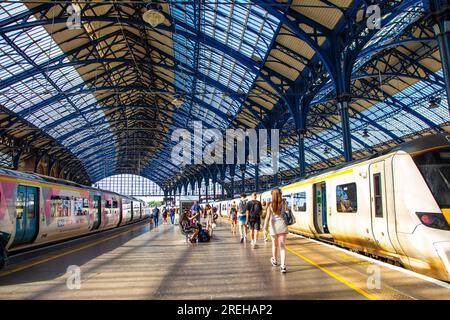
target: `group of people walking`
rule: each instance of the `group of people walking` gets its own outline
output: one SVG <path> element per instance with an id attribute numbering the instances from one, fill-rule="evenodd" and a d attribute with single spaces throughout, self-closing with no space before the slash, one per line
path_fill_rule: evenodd
<path id="1" fill-rule="evenodd" d="M 271 201 L 267 203 L 263 200 L 262 204 L 257 198 L 256 192 L 252 193 L 251 200 L 247 201 L 245 192 L 241 194 L 238 204 L 233 201 L 229 213 L 232 234 L 236 234 L 236 226 L 239 230 L 241 243 L 247 242 L 247 238 L 248 230 L 250 230 L 250 239 L 252 248 L 256 250 L 258 239 L 259 231 L 263 230 L 264 241 L 268 241 L 269 234 L 272 242 L 272 256 L 270 261 L 273 266 L 280 266 L 281 273 L 286 273 L 286 250 L 285 245 L 288 232 L 288 223 L 285 218 L 286 212 L 289 212 L 287 201 L 282 198 L 282 191 L 278 188 L 274 188 L 271 193 Z M 190 210 L 185 210 L 180 218 L 180 223 L 188 241 L 195 242 L 206 242 L 211 238 L 217 216 L 217 209 L 208 204 L 202 207 L 195 201 Z M 174 207 L 167 208 L 163 206 L 162 211 L 163 224 L 167 224 L 167 217 L 170 216 L 171 223 L 174 224 L 176 211 Z M 156 227 L 159 222 L 159 209 L 156 207 L 153 212 L 153 220 Z M 281 257 L 278 261 L 278 253 Z M 204 227 L 202 224 L 202 218 L 204 222 Z M 187 232 L 188 229 L 193 232 Z"/>
<path id="2" fill-rule="evenodd" d="M 163 207 L 161 211 L 157 206 L 153 210 L 152 218 L 155 226 L 158 226 L 159 222 L 160 214 L 161 212 L 162 220 L 162 224 L 166 224 L 168 223 L 167 219 L 169 216 L 172 226 L 175 222 L 176 210 L 173 206 L 171 207 Z"/>
<path id="3" fill-rule="evenodd" d="M 231 225 L 231 232 L 236 235 L 236 226 L 238 227 L 240 235 L 240 242 L 243 243 L 247 241 L 247 237 L 248 229 L 250 229 L 250 237 L 252 248 L 256 249 L 259 232 L 262 226 L 264 237 L 264 241 L 268 241 L 268 232 L 272 241 L 272 252 L 271 263 L 274 267 L 280 265 L 280 270 L 284 274 L 286 271 L 285 258 L 286 254 L 285 245 L 289 227 L 281 215 L 289 209 L 286 200 L 282 198 L 282 194 L 281 189 L 277 188 L 272 190 L 270 203 L 262 202 L 258 201 L 256 192 L 252 193 L 251 200 L 247 202 L 245 193 L 242 193 L 238 204 L 232 203 L 229 213 Z M 278 262 L 278 251 L 280 254 L 280 264 Z"/>

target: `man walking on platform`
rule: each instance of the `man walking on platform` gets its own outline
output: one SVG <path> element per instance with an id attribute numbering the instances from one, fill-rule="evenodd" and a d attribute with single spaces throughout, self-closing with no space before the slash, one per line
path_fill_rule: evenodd
<path id="1" fill-rule="evenodd" d="M 175 208 L 172 206 L 170 209 L 170 218 L 172 225 L 174 224 L 175 216 Z"/>
<path id="2" fill-rule="evenodd" d="M 237 216 L 240 234 L 241 238 L 240 242 L 242 243 L 247 240 L 247 217 L 246 212 L 247 206 L 247 202 L 245 192 L 240 195 L 241 198 L 238 205 L 238 214 Z"/>
<path id="3" fill-rule="evenodd" d="M 153 210 L 153 218 L 155 226 L 155 227 L 158 226 L 159 218 L 159 208 L 157 207 L 156 206 Z"/>
<path id="4" fill-rule="evenodd" d="M 262 207 L 261 202 L 257 200 L 257 196 L 256 192 L 252 192 L 252 200 L 247 203 L 246 213 L 247 223 L 249 224 L 251 241 L 252 248 L 256 248 L 257 246 L 258 233 L 261 227 L 261 219 Z"/>

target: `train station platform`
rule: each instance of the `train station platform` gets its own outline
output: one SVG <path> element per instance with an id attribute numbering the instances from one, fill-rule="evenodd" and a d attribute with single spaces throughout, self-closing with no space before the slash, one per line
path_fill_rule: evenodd
<path id="1" fill-rule="evenodd" d="M 343 299 L 347 300 L 384 299 L 450 299 L 450 285 L 415 273 L 352 253 L 345 250 L 294 235 L 290 235 L 287 242 L 287 273 L 283 274 L 270 264 L 271 242 L 259 241 L 259 247 L 253 250 L 249 243 L 240 244 L 238 235 L 231 235 L 227 221 L 220 221 L 210 243 L 187 244 L 178 226 L 139 224 L 40 250 L 12 257 L 7 267 L 0 271 L 0 299 L 157 299 L 192 299 L 199 300 L 222 299 Z M 67 272 L 68 266 L 79 266 L 80 288 L 69 288 L 68 283 L 73 273 Z M 377 274 L 381 275 L 373 282 Z"/>

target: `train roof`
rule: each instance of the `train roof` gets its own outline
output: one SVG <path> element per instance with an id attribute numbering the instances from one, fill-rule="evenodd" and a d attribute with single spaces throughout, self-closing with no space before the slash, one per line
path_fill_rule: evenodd
<path id="1" fill-rule="evenodd" d="M 435 134 L 422 137 L 409 142 L 405 143 L 393 148 L 390 152 L 397 151 L 404 151 L 408 153 L 416 155 L 416 154 L 424 152 L 433 149 L 441 147 L 450 146 L 450 133 L 442 133 L 440 134 Z"/>
<path id="2" fill-rule="evenodd" d="M 28 179 L 37 180 L 41 182 L 47 182 L 55 184 L 70 186 L 88 190 L 95 191 L 103 192 L 123 197 L 127 197 L 120 194 L 112 191 L 95 188 L 91 186 L 87 186 L 70 181 L 62 179 L 31 172 L 24 172 L 0 167 L 0 174 L 2 174 Z"/>
<path id="3" fill-rule="evenodd" d="M 408 153 L 412 155 L 416 155 L 423 152 L 433 149 L 441 147 L 450 146 L 450 133 L 435 133 L 437 134 L 428 135 L 402 144 L 384 151 L 378 152 L 357 160 L 351 162 L 343 163 L 328 168 L 324 170 L 315 172 L 308 175 L 302 180 L 305 180 L 324 174 L 338 170 L 382 156 L 387 155 L 394 152 L 403 151 Z M 294 183 L 300 181 L 299 179 L 288 184 Z M 284 185 L 278 185 L 277 187 L 281 187 Z M 270 190 L 265 190 L 265 192 Z"/>

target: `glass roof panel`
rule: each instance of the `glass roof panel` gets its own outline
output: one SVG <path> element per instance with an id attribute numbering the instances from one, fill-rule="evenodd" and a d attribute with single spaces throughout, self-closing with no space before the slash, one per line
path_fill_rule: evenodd
<path id="1" fill-rule="evenodd" d="M 91 132 L 85 131 L 77 132 L 81 128 L 90 126 L 85 116 L 78 111 L 96 102 L 95 97 L 89 93 L 77 96 L 62 95 L 58 96 L 59 92 L 66 91 L 83 84 L 83 80 L 73 66 L 51 70 L 46 62 L 53 57 L 64 54 L 46 30 L 40 26 L 13 31 L 0 38 L 0 74 L 2 80 L 12 79 L 21 72 L 39 67 L 39 73 L 30 74 L 28 78 L 18 81 L 13 81 L 13 84 L 0 90 L 0 104 L 17 113 L 30 122 L 40 128 L 45 128 L 45 132 L 66 145 L 72 145 L 95 132 L 96 128 L 91 128 Z M 2 3 L 0 7 L 0 21 L 9 16 L 14 12 L 23 12 L 29 9 L 22 3 Z M 93 119 L 103 118 L 106 123 L 107 121 L 102 112 L 93 111 L 86 114 Z M 106 124 L 107 137 L 105 141 L 113 141 L 114 137 Z M 65 118 L 65 121 L 55 126 L 51 123 Z M 29 21 L 34 21 L 35 17 L 31 17 Z M 68 136 L 63 141 L 59 138 Z"/>

